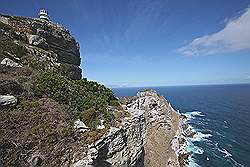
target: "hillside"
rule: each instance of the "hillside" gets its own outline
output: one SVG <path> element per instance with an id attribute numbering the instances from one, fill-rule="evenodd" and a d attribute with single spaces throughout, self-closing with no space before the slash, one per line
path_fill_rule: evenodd
<path id="1" fill-rule="evenodd" d="M 140 92 L 134 97 L 120 99 L 116 98 L 111 90 L 96 82 L 90 81 L 81 77 L 79 45 L 67 29 L 58 24 L 37 19 L 4 15 L 0 15 L 0 127 L 0 166 L 70 166 L 74 167 L 99 166 L 182 166 L 187 162 L 188 153 L 181 149 L 184 141 L 182 118 L 163 97 L 152 90 Z"/>
<path id="2" fill-rule="evenodd" d="M 119 109 L 119 102 L 114 96 L 111 90 L 98 83 L 81 79 L 81 70 L 78 66 L 80 65 L 79 45 L 76 41 L 64 27 L 58 24 L 50 22 L 46 22 L 36 19 L 12 16 L 0 15 L 0 102 L 1 112 L 0 123 L 1 127 L 0 136 L 0 166 L 26 166 L 30 163 L 34 165 L 40 163 L 53 165 L 59 165 L 71 159 L 74 154 L 68 150 L 74 150 L 84 143 L 90 143 L 96 140 L 110 127 L 111 123 L 115 124 L 115 117 L 113 112 Z M 77 132 L 74 122 L 79 119 L 80 124 L 84 123 L 88 132 L 82 135 Z M 44 155 L 42 158 L 37 155 Z M 104 127 L 97 129 L 98 126 Z M 43 159 L 42 163 L 39 159 Z"/>

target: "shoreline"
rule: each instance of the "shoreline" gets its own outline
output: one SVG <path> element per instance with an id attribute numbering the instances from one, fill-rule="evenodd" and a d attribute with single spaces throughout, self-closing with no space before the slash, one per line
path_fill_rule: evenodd
<path id="1" fill-rule="evenodd" d="M 144 147 L 145 149 L 145 157 L 144 155 L 145 166 L 171 166 L 182 167 L 188 165 L 188 160 L 192 153 L 186 151 L 186 141 L 185 136 L 192 135 L 183 127 L 188 127 L 188 124 L 186 122 L 185 117 L 172 107 L 171 102 L 167 101 L 165 97 L 158 94 L 155 90 L 150 90 L 141 97 L 148 95 L 156 100 L 159 107 L 158 109 L 152 108 L 145 112 L 147 117 L 149 117 L 148 121 L 150 125 L 148 128 L 148 134 L 146 143 Z M 136 95 L 140 100 L 140 96 Z M 149 162 L 149 164 L 146 163 Z"/>
<path id="2" fill-rule="evenodd" d="M 188 159 L 191 157 L 192 153 L 193 152 L 190 152 L 186 151 L 187 146 L 186 143 L 186 137 L 188 136 L 192 137 L 194 135 L 193 132 L 188 130 L 189 125 L 188 125 L 186 116 L 180 113 L 179 110 L 174 109 L 169 101 L 163 97 L 166 102 L 173 113 L 177 115 L 178 119 L 177 123 L 178 122 L 175 136 L 174 137 L 171 142 L 171 146 L 175 153 L 178 159 L 178 162 L 180 167 L 184 167 L 188 165 Z"/>

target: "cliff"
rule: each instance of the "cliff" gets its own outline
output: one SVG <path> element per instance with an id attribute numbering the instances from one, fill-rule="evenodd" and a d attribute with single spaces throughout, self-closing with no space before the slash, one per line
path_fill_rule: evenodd
<path id="1" fill-rule="evenodd" d="M 117 99 L 112 91 L 104 86 L 81 77 L 79 46 L 76 41 L 64 27 L 55 23 L 30 18 L 0 15 L 0 117 L 0 166 L 67 166 L 74 167 L 97 166 L 158 166 L 185 166 L 187 155 L 182 146 L 185 142 L 182 118 L 171 106 L 167 100 L 152 90 L 138 92 L 137 96 Z"/>
<path id="2" fill-rule="evenodd" d="M 171 166 L 175 167 L 182 166 L 186 164 L 187 153 L 181 148 L 184 144 L 184 140 L 181 115 L 176 112 L 163 96 L 158 95 L 154 90 L 148 90 L 147 91 L 139 92 L 136 97 L 130 97 L 119 99 L 123 104 L 123 109 L 130 113 L 130 117 L 123 119 L 119 127 L 112 127 L 107 134 L 106 134 L 99 140 L 88 146 L 88 150 L 85 155 L 76 160 L 76 162 L 71 166 L 78 167 L 91 165 L 96 166 L 135 166 L 142 167 L 140 166 L 150 167 L 155 166 L 160 167 Z"/>
<path id="3" fill-rule="evenodd" d="M 39 19 L 25 18 L 26 17 L 9 16 L 0 14 L 0 55 L 0 60 L 1 64 L 5 64 L 10 66 L 14 66 L 18 67 L 27 66 L 38 69 L 48 69 L 60 72 L 61 74 L 73 79 L 81 79 L 81 69 L 79 68 L 80 62 L 79 44 L 76 41 L 70 34 L 68 30 L 61 25 L 51 22 L 45 22 Z"/>

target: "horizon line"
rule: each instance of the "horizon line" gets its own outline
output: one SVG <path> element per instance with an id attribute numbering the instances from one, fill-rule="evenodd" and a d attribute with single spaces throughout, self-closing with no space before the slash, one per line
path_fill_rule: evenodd
<path id="1" fill-rule="evenodd" d="M 113 87 L 109 85 L 106 85 L 107 87 L 111 89 L 116 88 L 148 88 L 163 87 L 175 87 L 190 86 L 216 86 L 231 85 L 250 85 L 250 82 L 247 82 L 243 83 L 225 83 L 221 84 L 223 83 L 206 84 L 192 84 L 176 85 L 163 85 L 147 86 L 122 86 L 118 87 L 120 86 L 115 87 L 115 86 Z"/>

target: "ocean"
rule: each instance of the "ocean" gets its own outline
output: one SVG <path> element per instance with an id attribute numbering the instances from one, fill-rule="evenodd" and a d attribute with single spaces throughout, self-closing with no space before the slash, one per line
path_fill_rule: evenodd
<path id="1" fill-rule="evenodd" d="M 193 153 L 191 157 L 189 166 L 216 167 L 230 167 L 241 166 L 250 167 L 250 85 L 244 84 L 239 85 L 221 85 L 199 86 L 180 86 L 158 87 L 149 87 L 155 90 L 166 98 L 171 103 L 173 107 L 181 113 L 187 116 L 189 126 L 196 131 L 196 135 L 192 138 L 187 139 L 188 145 L 187 150 Z M 143 88 L 114 88 L 113 90 L 116 96 L 134 96 L 138 91 L 148 89 L 148 87 Z"/>

